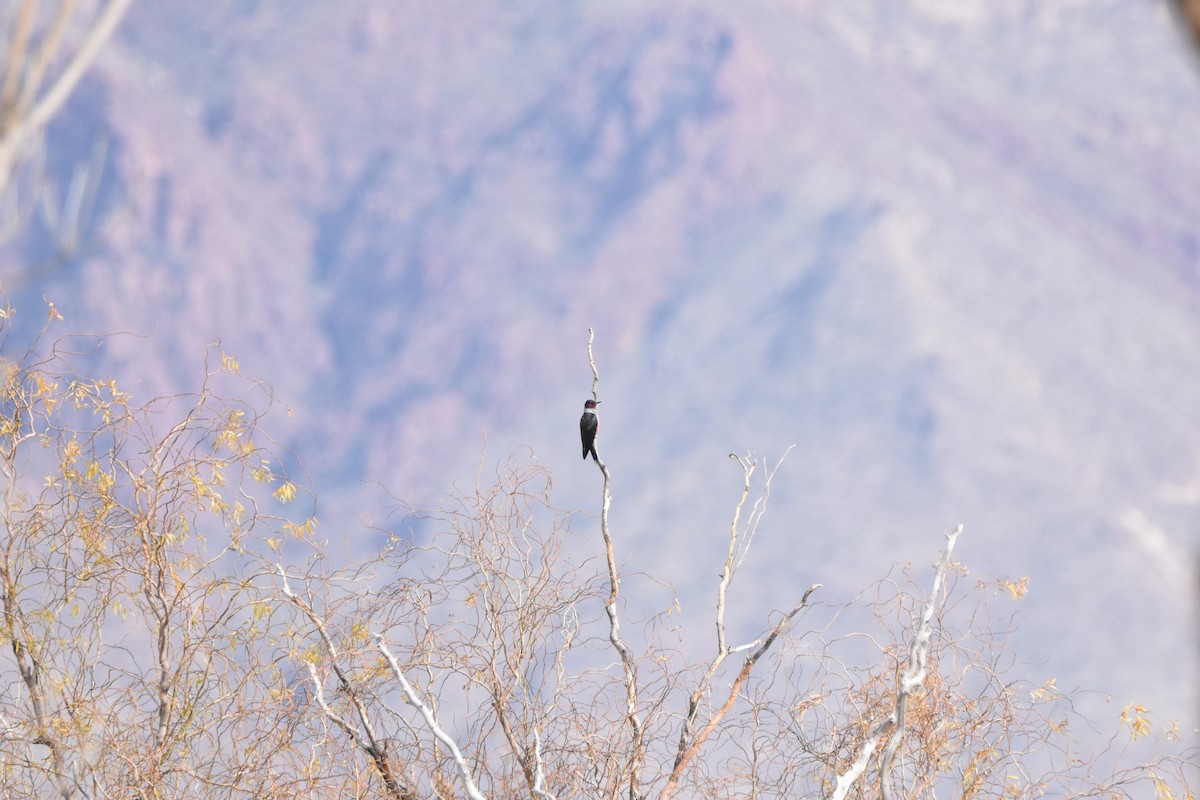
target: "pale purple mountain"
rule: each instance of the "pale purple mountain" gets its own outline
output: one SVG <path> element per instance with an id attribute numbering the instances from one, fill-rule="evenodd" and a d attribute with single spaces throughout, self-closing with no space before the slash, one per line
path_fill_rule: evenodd
<path id="1" fill-rule="evenodd" d="M 50 296 L 78 328 L 151 334 L 107 346 L 104 365 L 145 396 L 194 383 L 203 345 L 217 338 L 297 412 L 282 433 L 316 476 L 327 530 L 353 530 L 360 511 L 380 522 L 388 509 L 358 482 L 374 481 L 422 505 L 474 479 L 487 435 L 488 466 L 525 443 L 553 470 L 560 503 L 595 509 L 598 474 L 578 457 L 578 406 L 588 395 L 587 328 L 594 327 L 605 415 L 598 446 L 617 483 L 613 522 L 629 560 L 679 587 L 686 625 L 706 614 L 723 527 L 740 482 L 729 451 L 775 456 L 797 443 L 780 473 L 756 551 L 758 578 L 739 586 L 737 621 L 756 633 L 767 609 L 790 605 L 799 587 L 822 581 L 827 603 L 838 604 L 898 562 L 926 566 L 940 547 L 939 530 L 966 523 L 957 555 L 978 578 L 1032 576 L 1015 643 L 1027 677 L 1114 692 L 1111 719 L 1125 702 L 1143 702 L 1162 717 L 1186 717 L 1195 708 L 1192 592 L 1200 477 L 1200 232 L 1200 84 L 1164 6 L 1121 0 L 1081 3 L 892 2 L 446 3 L 139 4 L 54 133 L 60 163 L 86 155 L 84 129 L 112 137 L 111 170 L 87 256 L 23 293 Z"/>

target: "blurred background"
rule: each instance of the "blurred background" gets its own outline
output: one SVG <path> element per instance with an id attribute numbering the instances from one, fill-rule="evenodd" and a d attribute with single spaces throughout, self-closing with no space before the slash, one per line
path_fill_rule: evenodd
<path id="1" fill-rule="evenodd" d="M 1200 492 L 1200 74 L 1172 5 L 1144 0 L 938 0 L 554 3 L 212 0 L 206 3 L 135 3 L 10 182 L 9 231 L 0 253 L 0 279 L 26 338 L 45 320 L 44 297 L 66 317 L 62 330 L 135 332 L 104 344 L 92 363 L 141 399 L 197 386 L 206 342 L 216 341 L 295 412 L 274 429 L 313 476 L 324 535 L 363 555 L 381 547 L 383 529 L 409 533 L 399 502 L 429 507 L 454 488 L 469 489 L 521 446 L 554 472 L 556 503 L 577 510 L 575 530 L 595 530 L 601 475 L 579 456 L 577 418 L 592 388 L 586 345 L 592 327 L 601 379 L 600 453 L 614 474 L 613 532 L 650 608 L 664 608 L 676 589 L 684 618 L 705 626 L 741 475 L 731 451 L 775 460 L 796 444 L 775 478 L 770 509 L 730 604 L 738 640 L 758 633 L 770 609 L 790 607 L 811 582 L 833 606 L 901 564 L 928 571 L 949 527 L 966 524 L 955 556 L 980 581 L 1029 579 L 1029 596 L 1014 602 L 1016 675 L 1081 693 L 1083 710 L 1110 727 L 1126 703 L 1143 703 L 1156 723 L 1176 718 L 1194 738 L 1200 715 L 1197 692 Z M 90 17 L 82 13 L 65 41 L 82 41 Z"/>

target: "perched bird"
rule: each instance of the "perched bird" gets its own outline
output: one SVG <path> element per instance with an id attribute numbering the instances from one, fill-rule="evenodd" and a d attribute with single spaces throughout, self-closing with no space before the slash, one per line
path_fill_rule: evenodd
<path id="1" fill-rule="evenodd" d="M 597 405 L 600 401 L 588 399 L 585 403 L 584 410 L 580 420 L 580 429 L 582 444 L 582 456 L 585 460 L 590 453 L 594 460 L 599 463 L 594 444 L 598 429 Z"/>

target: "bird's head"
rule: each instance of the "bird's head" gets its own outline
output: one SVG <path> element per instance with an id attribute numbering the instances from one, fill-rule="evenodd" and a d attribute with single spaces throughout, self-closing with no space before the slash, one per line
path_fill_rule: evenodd
<path id="1" fill-rule="evenodd" d="M 584 410 L 595 410 L 597 406 L 600 401 L 588 399 L 585 403 Z"/>

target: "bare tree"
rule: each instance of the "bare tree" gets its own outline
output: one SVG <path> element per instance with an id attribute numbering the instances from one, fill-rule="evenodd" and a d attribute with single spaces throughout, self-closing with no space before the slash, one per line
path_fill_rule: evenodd
<path id="1" fill-rule="evenodd" d="M 714 588 L 713 648 L 667 644 L 653 615 L 630 614 L 622 587 L 635 576 L 621 568 L 619 539 L 610 526 L 611 467 L 598 458 L 602 479 L 599 518 L 580 533 L 550 502 L 551 476 L 531 458 L 516 454 L 494 476 L 413 519 L 419 532 L 395 533 L 376 566 L 357 564 L 349 570 L 289 567 L 281 592 L 298 607 L 301 641 L 294 648 L 309 668 L 316 698 L 309 735 L 362 764 L 388 795 L 553 798 L 827 796 L 838 798 L 964 796 L 1081 796 L 1091 792 L 1188 791 L 1187 750 L 1170 741 L 1170 727 L 1160 733 L 1162 750 L 1128 766 L 1136 740 L 1118 733 L 1094 766 L 1074 753 L 1071 701 L 1050 680 L 1027 684 L 1009 674 L 1015 665 L 992 621 L 992 602 L 1015 603 L 1025 589 L 1022 581 L 967 583 L 951 553 L 962 528 L 949 533 L 926 590 L 917 572 L 881 582 L 851 604 L 812 606 L 814 583 L 788 607 L 771 612 L 760 636 L 733 641 L 725 622 L 734 577 L 751 567 L 749 548 L 765 516 L 774 471 L 750 456 L 736 457 L 742 484 Z M 1124 731 L 1144 735 L 1149 724 L 1134 709 Z M 589 339 L 589 361 L 598 397 L 599 378 Z M 319 646 L 303 647 L 305 628 Z"/>
<path id="2" fill-rule="evenodd" d="M 1136 750 L 1152 725 L 1133 708 L 1109 748 L 1087 757 L 1077 752 L 1071 699 L 1047 680 L 1028 683 L 1013 675 L 1014 659 L 992 617 L 996 602 L 1011 610 L 1022 583 L 963 581 L 965 569 L 950 558 L 955 532 L 928 580 L 914 570 L 870 588 L 855 602 L 836 606 L 811 605 L 810 588 L 794 607 L 777 611 L 757 640 L 733 643 L 720 632 L 712 656 L 697 658 L 660 639 L 653 620 L 634 625 L 622 614 L 622 636 L 635 664 L 629 671 L 611 643 L 609 559 L 589 557 L 589 534 L 576 532 L 549 504 L 549 473 L 526 458 L 513 458 L 488 482 L 420 517 L 420 536 L 397 536 L 375 568 L 288 575 L 292 594 L 303 581 L 306 606 L 322 608 L 319 621 L 302 613 L 317 647 L 294 646 L 320 686 L 305 736 L 322 739 L 332 760 L 358 760 L 369 767 L 360 791 L 392 774 L 407 796 L 574 797 L 685 796 L 722 798 L 789 795 L 863 798 L 881 796 L 1083 796 L 1100 789 L 1130 796 L 1160 781 L 1184 798 L 1188 752 L 1160 728 L 1157 754 Z M 642 751 L 633 759 L 629 695 L 637 696 Z M 735 514 L 734 552 L 744 554 L 747 526 Z M 720 629 L 720 598 L 712 622 Z"/>
<path id="3" fill-rule="evenodd" d="M 563 514 L 553 507 L 551 474 L 521 450 L 489 476 L 482 464 L 474 487 L 410 518 L 414 530 L 389 532 L 376 555 L 355 560 L 316 539 L 315 499 L 281 468 L 295 459 L 270 443 L 263 423 L 274 402 L 268 388 L 241 377 L 235 359 L 211 348 L 196 392 L 143 401 L 82 371 L 95 340 L 71 338 L 36 343 L 20 358 L 0 364 L 0 797 L 268 798 L 351 797 L 589 798 L 813 796 L 850 797 L 1187 795 L 1189 750 L 1138 705 L 1126 707 L 1108 748 L 1083 757 L 1072 735 L 1071 699 L 1049 680 L 1021 681 L 992 607 L 1018 602 L 1024 582 L 970 582 L 952 556 L 956 529 L 931 573 L 911 568 L 838 605 L 814 604 L 816 584 L 764 618 L 756 633 L 726 623 L 738 582 L 754 569 L 751 544 L 763 528 L 775 467 L 748 456 L 735 457 L 740 485 L 723 552 L 713 553 L 712 638 L 692 645 L 621 591 L 645 577 L 622 566 L 622 539 L 609 527 L 610 485 L 603 481 L 599 520 Z"/>

